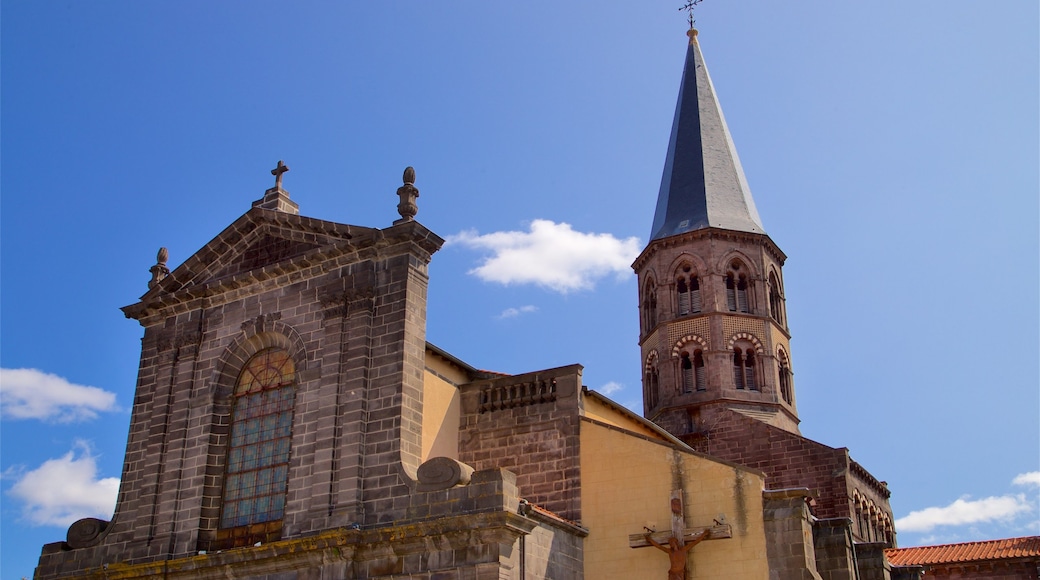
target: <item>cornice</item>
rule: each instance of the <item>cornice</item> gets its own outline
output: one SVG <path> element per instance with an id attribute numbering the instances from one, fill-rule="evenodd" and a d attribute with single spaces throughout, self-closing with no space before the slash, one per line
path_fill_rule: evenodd
<path id="1" fill-rule="evenodd" d="M 716 228 L 705 228 L 654 240 L 647 245 L 631 266 L 637 273 L 645 267 L 653 255 L 662 250 L 679 246 L 703 239 L 714 239 L 747 243 L 763 246 L 774 260 L 782 266 L 787 257 L 767 234 L 761 233 L 745 232 Z"/>

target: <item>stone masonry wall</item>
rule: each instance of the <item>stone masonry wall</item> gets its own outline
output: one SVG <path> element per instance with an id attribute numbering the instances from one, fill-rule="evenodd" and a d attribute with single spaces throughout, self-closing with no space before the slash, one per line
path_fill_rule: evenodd
<path id="1" fill-rule="evenodd" d="M 460 425 L 459 460 L 479 470 L 498 467 L 507 469 L 517 474 L 517 486 L 521 497 L 571 521 L 580 521 L 579 431 L 581 396 L 581 366 L 571 366 L 471 383 L 460 387 L 462 399 Z"/>
<path id="2" fill-rule="evenodd" d="M 767 476 L 766 484 L 769 489 L 808 488 L 818 495 L 815 502 L 814 515 L 821 518 L 851 517 L 849 492 L 846 480 L 850 462 L 847 450 L 832 448 L 729 410 L 720 409 L 717 413 L 704 420 L 697 432 L 682 439 L 698 451 L 765 472 Z"/>
<path id="3" fill-rule="evenodd" d="M 475 471 L 469 483 L 445 490 L 413 493 L 409 500 L 408 518 L 392 525 L 366 529 L 339 528 L 308 536 L 276 541 L 258 546 L 189 555 L 162 561 L 131 564 L 116 562 L 89 568 L 64 577 L 72 579 L 134 580 L 159 577 L 175 580 L 325 580 L 329 579 L 392 580 L 528 580 L 533 579 L 574 580 L 581 579 L 581 531 L 516 513 L 518 502 L 515 475 L 503 470 Z"/>
<path id="4" fill-rule="evenodd" d="M 217 534 L 233 387 L 241 368 L 252 355 L 271 346 L 289 351 L 297 371 L 286 507 L 283 519 L 248 532 L 265 541 L 316 533 L 337 526 L 386 524 L 405 517 L 421 450 L 422 379 L 424 366 L 427 263 L 442 241 L 415 221 L 374 231 L 254 208 L 126 311 L 146 327 L 119 497 L 112 522 L 77 549 L 44 549 L 37 577 L 55 577 L 105 563 L 157 561 L 222 548 Z M 206 278 L 206 271 L 236 271 L 225 262 L 242 259 L 225 249 L 257 240 L 299 237 L 318 242 L 323 235 L 327 245 L 308 253 L 228 277 Z"/>

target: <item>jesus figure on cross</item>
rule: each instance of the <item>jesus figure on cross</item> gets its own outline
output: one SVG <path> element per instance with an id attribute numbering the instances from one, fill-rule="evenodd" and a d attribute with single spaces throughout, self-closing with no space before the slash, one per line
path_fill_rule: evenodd
<path id="1" fill-rule="evenodd" d="M 674 536 L 670 538 L 667 546 L 661 544 L 654 540 L 650 533 L 646 534 L 647 541 L 655 547 L 669 554 L 670 564 L 668 575 L 668 580 L 685 580 L 685 574 L 687 562 L 686 558 L 688 551 L 702 541 L 708 538 L 710 534 L 710 530 L 705 530 L 684 545 L 680 545 L 679 540 Z"/>

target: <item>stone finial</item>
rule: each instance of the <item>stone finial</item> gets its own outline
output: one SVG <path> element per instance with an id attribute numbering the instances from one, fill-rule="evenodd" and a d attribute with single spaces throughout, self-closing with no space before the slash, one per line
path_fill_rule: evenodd
<path id="1" fill-rule="evenodd" d="M 169 275 L 170 271 L 166 265 L 168 258 L 168 249 L 165 247 L 161 247 L 157 254 L 157 263 L 153 266 L 149 270 L 152 275 L 152 279 L 148 282 L 148 288 L 151 289 Z"/>
<path id="2" fill-rule="evenodd" d="M 403 179 L 404 184 L 398 188 L 397 193 L 400 197 L 400 201 L 398 205 L 398 212 L 402 216 L 400 220 L 395 220 L 395 224 L 413 220 L 418 210 L 415 200 L 419 195 L 419 190 L 414 186 L 415 176 L 415 171 L 413 167 L 409 166 L 404 170 Z"/>

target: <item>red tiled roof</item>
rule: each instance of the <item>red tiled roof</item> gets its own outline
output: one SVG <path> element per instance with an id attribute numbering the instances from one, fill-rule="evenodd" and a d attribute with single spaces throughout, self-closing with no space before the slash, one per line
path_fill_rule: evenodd
<path id="1" fill-rule="evenodd" d="M 889 549 L 885 550 L 885 554 L 892 565 L 897 566 L 950 564 L 1035 557 L 1040 557 L 1040 535 L 1016 538 L 907 548 Z"/>

